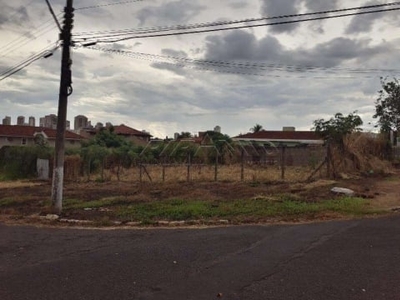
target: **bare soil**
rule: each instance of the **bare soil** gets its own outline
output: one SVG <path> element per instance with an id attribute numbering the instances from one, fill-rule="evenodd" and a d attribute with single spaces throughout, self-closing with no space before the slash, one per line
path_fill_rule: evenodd
<path id="1" fill-rule="evenodd" d="M 400 207 L 400 170 L 392 174 L 383 176 L 353 177 L 345 179 L 331 180 L 318 180 L 308 183 L 296 182 L 292 183 L 284 182 L 195 182 L 161 183 L 115 182 L 65 182 L 64 189 L 64 199 L 86 201 L 100 200 L 110 197 L 121 197 L 127 201 L 136 202 L 161 201 L 167 199 L 218 201 L 227 201 L 235 199 L 250 199 L 260 197 L 273 197 L 279 195 L 284 195 L 300 201 L 311 202 L 323 201 L 336 197 L 331 191 L 331 187 L 341 187 L 355 190 L 356 196 L 371 199 L 372 207 L 389 211 Z M 0 201 L 7 199 L 18 202 L 11 206 L 0 206 L 0 214 L 2 220 L 12 217 L 40 214 L 44 215 L 50 212 L 51 182 L 19 181 L 17 182 L 0 182 Z M 69 218 L 86 219 L 94 219 L 104 216 L 104 211 L 86 211 L 82 210 L 65 211 L 62 215 Z"/>

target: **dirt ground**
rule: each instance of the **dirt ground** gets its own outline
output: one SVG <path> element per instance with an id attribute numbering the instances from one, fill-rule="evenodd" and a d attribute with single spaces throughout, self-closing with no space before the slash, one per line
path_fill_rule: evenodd
<path id="1" fill-rule="evenodd" d="M 396 170 L 393 174 L 367 177 L 349 176 L 345 179 L 331 180 L 317 180 L 309 183 L 267 182 L 196 182 L 162 183 L 114 182 L 65 182 L 64 189 L 64 199 L 87 201 L 99 200 L 111 197 L 124 197 L 127 201 L 138 202 L 159 201 L 167 199 L 226 201 L 234 199 L 248 199 L 260 197 L 272 197 L 276 195 L 284 195 L 300 201 L 313 202 L 335 198 L 331 191 L 331 187 L 342 187 L 354 190 L 357 196 L 370 199 L 374 208 L 391 211 L 395 208 L 400 208 L 400 171 Z M 45 214 L 49 212 L 51 182 L 25 181 L 16 182 L 0 182 L 0 215 L 4 216 L 17 215 Z M 92 219 L 95 212 L 83 212 L 66 214 L 65 217 L 84 219 Z M 9 206 L 1 205 L 5 201 L 15 201 L 16 205 Z"/>

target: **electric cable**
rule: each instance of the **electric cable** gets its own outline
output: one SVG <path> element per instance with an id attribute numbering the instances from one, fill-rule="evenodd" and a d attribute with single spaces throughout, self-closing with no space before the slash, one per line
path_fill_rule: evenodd
<path id="1" fill-rule="evenodd" d="M 53 22 L 55 22 L 54 21 L 50 19 L 40 25 L 33 31 L 18 37 L 4 46 L 0 47 L 0 57 L 4 57 L 8 55 L 9 53 L 13 52 L 17 49 L 19 49 L 24 46 L 46 34 L 52 30 L 56 28 L 56 27 Z M 60 16 L 61 14 L 57 15 Z"/>
<path id="2" fill-rule="evenodd" d="M 230 27 L 220 28 L 207 29 L 186 31 L 182 32 L 166 33 L 161 33 L 137 35 L 133 35 L 125 37 L 110 39 L 111 37 L 107 38 L 107 36 L 103 37 L 103 40 L 99 39 L 95 40 L 96 43 L 115 43 L 117 42 L 135 39 L 146 38 L 162 37 L 183 35 L 205 33 L 232 30 L 260 27 L 270 26 L 281 25 L 313 21 L 338 18 L 352 16 L 361 15 L 394 11 L 400 10 L 400 8 L 392 8 L 390 9 L 385 9 L 352 13 L 343 14 L 331 16 L 326 16 L 304 19 L 283 21 L 270 23 L 260 24 L 252 24 L 237 26 Z M 83 38 L 82 41 L 92 40 L 94 39 L 89 39 Z"/>
<path id="3" fill-rule="evenodd" d="M 60 46 L 58 42 L 57 41 L 56 45 L 51 47 L 47 46 L 38 52 L 32 55 L 26 59 L 20 62 L 16 65 L 0 73 L 0 81 L 4 80 L 9 77 L 18 72 L 24 69 L 30 65 L 34 62 L 44 57 L 47 53 L 52 53 L 57 50 Z"/>
<path id="4" fill-rule="evenodd" d="M 120 5 L 130 4 L 132 3 L 148 1 L 146 0 L 132 0 L 128 1 L 123 1 L 119 2 L 111 3 L 96 5 L 75 8 L 75 11 L 83 10 L 94 9 L 105 7 Z"/>
<path id="5" fill-rule="evenodd" d="M 131 29 L 115 30 L 105 31 L 83 32 L 74 34 L 75 37 L 83 36 L 87 39 L 88 38 L 92 39 L 104 36 L 105 34 L 109 34 L 112 36 L 126 34 L 138 34 L 149 33 L 162 32 L 174 30 L 180 30 L 201 28 L 208 27 L 237 24 L 244 23 L 255 22 L 278 19 L 291 18 L 309 16 L 323 14 L 335 13 L 356 10 L 376 8 L 391 6 L 400 5 L 400 2 L 393 2 L 391 3 L 363 6 L 332 10 L 327 10 L 323 11 L 306 13 L 275 16 L 271 17 L 251 18 L 239 20 L 227 21 L 223 21 L 204 23 L 198 23 L 185 25 L 165 26 L 152 27 L 148 28 Z"/>
<path id="6" fill-rule="evenodd" d="M 123 33 L 128 32 L 137 33 L 165 31 L 167 30 L 188 29 L 214 26 L 227 25 L 242 23 L 262 21 L 287 18 L 301 17 L 313 15 L 333 13 L 364 9 L 376 8 L 383 7 L 387 6 L 400 5 L 400 2 L 394 2 L 390 3 L 364 6 L 360 6 L 347 8 L 306 13 L 298 14 L 285 15 L 269 17 L 253 18 L 239 20 L 227 21 L 223 21 L 204 23 L 198 23 L 186 25 L 164 26 L 145 28 L 132 29 L 114 30 L 104 31 L 82 32 L 74 35 L 76 36 L 85 35 L 83 34 L 90 35 L 112 33 L 116 33 L 120 32 Z"/>
<path id="7" fill-rule="evenodd" d="M 169 33 L 158 33 L 149 29 L 145 30 L 143 35 L 136 35 L 117 38 L 118 36 L 117 32 L 112 36 L 103 36 L 104 40 L 96 41 L 99 43 L 112 43 L 131 39 L 179 35 L 211 32 L 267 26 L 279 25 L 296 23 L 336 18 L 351 16 L 394 11 L 400 10 L 400 8 L 387 8 L 389 9 L 384 9 L 364 11 L 360 11 L 353 13 L 349 13 L 330 16 L 324 16 L 304 19 L 292 20 L 261 24 L 249 24 L 238 26 L 208 29 Z M 189 63 L 202 65 L 206 64 L 209 67 L 215 67 L 220 66 L 234 68 L 252 67 L 255 68 L 265 68 L 265 66 L 237 63 L 227 63 L 204 61 L 182 58 L 174 58 L 182 64 L 186 62 L 186 66 Z M 196 24 L 171 27 L 162 27 L 161 31 L 170 30 L 184 30 L 204 27 L 217 26 L 247 22 L 252 22 L 259 21 L 260 18 L 256 19 L 251 19 L 232 21 Z M 325 14 L 335 12 L 343 12 L 345 11 L 366 9 L 389 6 L 399 5 L 400 2 L 393 2 L 391 3 L 358 7 L 348 8 L 337 10 L 317 12 L 302 14 L 271 17 L 266 19 L 272 19 L 314 15 L 319 14 Z M 6 71 L 0 74 L 2 80 L 21 70 L 32 63 L 43 55 L 42 51 Z M 118 4 L 140 2 L 145 0 L 136 0 L 134 1 L 127 1 L 121 2 Z M 115 4 L 101 5 L 91 7 L 81 8 L 82 9 L 87 9 L 102 6 L 115 5 L 119 3 L 113 3 Z M 139 53 L 129 55 L 143 56 L 143 57 L 147 55 Z M 120 36 L 129 34 L 132 35 L 131 33 L 118 34 Z M 151 31 L 154 34 L 146 34 Z M 119 53 L 123 55 L 128 55 L 125 53 Z"/>
<path id="8" fill-rule="evenodd" d="M 119 50 L 95 46 L 94 46 L 84 48 L 105 52 L 140 58 L 142 57 L 149 58 L 149 60 L 168 62 L 170 61 L 187 64 L 192 64 L 205 65 L 224 68 L 256 69 L 263 71 L 276 70 L 291 72 L 318 72 L 323 71 L 332 72 L 336 72 L 361 73 L 399 73 L 400 70 L 392 69 L 362 68 L 350 68 L 330 67 L 326 67 L 307 65 L 295 65 L 269 64 L 260 62 L 240 61 L 229 61 L 211 60 L 193 59 L 185 57 L 168 56 L 123 50 Z"/>
<path id="9" fill-rule="evenodd" d="M 302 66 L 296 66 L 297 69 L 288 69 L 282 68 L 282 65 L 268 65 L 271 69 L 265 69 L 265 64 L 261 64 L 263 69 L 258 69 L 256 68 L 261 66 L 256 63 L 251 63 L 247 62 L 243 63 L 220 61 L 207 61 L 157 55 L 135 52 L 124 51 L 97 47 L 78 47 L 83 49 L 95 50 L 113 54 L 116 54 L 136 59 L 159 63 L 162 65 L 168 65 L 177 68 L 193 69 L 203 71 L 211 71 L 221 73 L 267 77 L 280 78 L 297 78 L 334 79 L 374 78 L 378 75 L 367 75 L 373 73 L 380 73 L 385 72 L 396 73 L 400 73 L 400 70 L 388 69 L 362 69 L 340 68 L 331 68 L 330 72 L 325 72 L 329 68 L 323 67 L 312 67 L 317 70 L 305 72 Z M 336 75 L 337 73 L 343 74 L 343 70 L 348 71 L 348 73 L 356 72 L 358 76 L 311 76 L 308 74 L 316 74 L 322 71 L 326 74 Z M 270 73 L 264 74 L 254 71 L 266 71 L 292 73 L 297 73 L 306 74 L 308 75 L 299 75 L 293 76 L 274 74 Z M 175 59 L 177 62 L 164 61 L 160 61 L 160 58 L 165 59 Z M 292 68 L 295 66 L 287 66 L 286 67 Z M 277 66 L 279 68 L 272 69 Z M 253 70 L 254 66 L 256 70 Z"/>

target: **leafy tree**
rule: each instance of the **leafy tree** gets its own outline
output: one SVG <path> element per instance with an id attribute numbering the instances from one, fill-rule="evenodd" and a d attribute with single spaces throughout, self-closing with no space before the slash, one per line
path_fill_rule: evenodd
<path id="1" fill-rule="evenodd" d="M 357 115 L 356 111 L 344 117 L 342 113 L 336 113 L 334 117 L 328 120 L 320 119 L 314 121 L 314 125 L 313 130 L 322 137 L 326 140 L 331 140 L 343 146 L 343 138 L 344 136 L 353 132 L 362 131 L 360 127 L 363 123 L 361 117 Z"/>
<path id="2" fill-rule="evenodd" d="M 251 129 L 250 127 L 250 131 L 254 133 L 259 132 L 263 130 L 263 126 L 257 123 L 258 124 L 255 124 Z"/>
<path id="3" fill-rule="evenodd" d="M 87 174 L 89 180 L 90 176 L 91 172 L 92 172 L 100 167 L 101 169 L 101 177 L 103 181 L 104 179 L 104 160 L 110 153 L 110 151 L 106 147 L 95 144 L 93 144 L 81 148 L 81 156 L 86 165 L 85 167 Z"/>
<path id="4" fill-rule="evenodd" d="M 123 167 L 127 168 L 131 167 L 132 164 L 137 157 L 132 148 L 127 145 L 123 145 L 123 146 L 117 148 L 113 148 L 111 152 L 111 157 L 113 162 L 117 169 L 116 172 L 117 178 L 119 182 L 120 180 L 120 172 Z"/>
<path id="5" fill-rule="evenodd" d="M 178 135 L 178 139 L 191 138 L 192 136 L 193 135 L 189 132 L 182 132 Z"/>
<path id="6" fill-rule="evenodd" d="M 220 162 L 225 164 L 226 158 L 230 153 L 230 150 L 232 142 L 232 140 L 228 135 L 213 131 L 207 131 L 206 134 L 212 141 L 212 142 L 219 154 L 221 159 Z M 215 161 L 217 155 L 216 151 L 210 151 L 208 157 L 209 161 Z"/>
<path id="7" fill-rule="evenodd" d="M 377 126 L 381 127 L 380 128 L 381 132 L 389 132 L 392 130 L 396 131 L 400 130 L 400 83 L 395 77 L 393 81 L 387 81 L 381 78 L 381 82 L 382 88 L 379 92 L 379 96 L 375 104 L 376 112 L 373 117 L 378 119 Z"/>
<path id="8" fill-rule="evenodd" d="M 40 133 L 34 136 L 34 144 L 39 146 L 44 147 L 48 146 L 48 143 L 46 139 L 43 135 L 43 134 Z"/>
<path id="9" fill-rule="evenodd" d="M 88 142 L 84 144 L 83 143 L 83 147 L 93 145 L 97 145 L 102 147 L 111 148 L 116 148 L 127 145 L 130 145 L 130 142 L 123 137 L 117 135 L 114 131 L 113 127 L 112 127 L 108 129 L 103 128 L 98 132 L 94 138 L 93 138 Z"/>
<path id="10" fill-rule="evenodd" d="M 19 179 L 32 177 L 36 176 L 36 166 L 38 158 L 46 159 L 50 159 L 53 153 L 53 149 L 49 147 L 35 145 L 33 146 L 5 146 L 0 149 L 0 177 L 3 177 L 9 180 Z"/>
<path id="11" fill-rule="evenodd" d="M 189 154 L 192 159 L 198 147 L 198 146 L 192 142 L 183 142 L 185 143 L 180 143 L 175 145 L 170 149 L 173 150 L 168 153 L 172 156 L 173 160 L 178 163 L 188 162 L 187 160 Z"/>

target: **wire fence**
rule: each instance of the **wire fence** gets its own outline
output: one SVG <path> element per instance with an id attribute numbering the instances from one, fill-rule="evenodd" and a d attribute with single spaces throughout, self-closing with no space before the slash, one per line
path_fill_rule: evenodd
<path id="1" fill-rule="evenodd" d="M 392 153 L 393 159 L 398 160 L 400 160 L 400 146 L 394 146 L 396 147 L 392 147 Z"/>
<path id="2" fill-rule="evenodd" d="M 280 180 L 293 181 L 302 181 L 307 179 L 310 175 L 322 177 L 326 176 L 323 170 L 318 170 L 322 163 L 326 160 L 327 148 L 323 146 L 301 147 L 272 146 L 268 144 L 250 143 L 237 143 L 233 145 L 223 144 L 220 148 L 209 145 L 203 145 L 191 147 L 181 143 L 179 149 L 170 145 L 163 144 L 162 147 L 153 143 L 144 148 L 138 158 L 128 165 L 124 165 L 120 160 L 116 160 L 109 157 L 104 157 L 97 168 L 93 168 L 79 156 L 67 158 L 65 164 L 65 180 L 78 180 L 84 178 L 88 180 L 111 181 L 150 182 L 213 181 L 276 181 Z M 149 156 L 147 152 L 153 152 L 157 150 L 158 156 Z"/>

